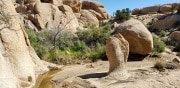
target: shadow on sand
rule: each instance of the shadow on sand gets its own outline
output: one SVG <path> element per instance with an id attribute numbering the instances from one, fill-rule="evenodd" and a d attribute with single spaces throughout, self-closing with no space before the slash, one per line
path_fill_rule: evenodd
<path id="1" fill-rule="evenodd" d="M 104 73 L 95 73 L 87 74 L 79 76 L 77 76 L 83 79 L 96 78 L 101 78 L 107 76 L 108 73 L 106 72 Z"/>

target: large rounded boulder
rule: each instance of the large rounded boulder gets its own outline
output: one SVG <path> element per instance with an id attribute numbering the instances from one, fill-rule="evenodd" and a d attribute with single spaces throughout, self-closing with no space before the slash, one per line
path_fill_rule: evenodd
<path id="1" fill-rule="evenodd" d="M 180 31 L 175 31 L 171 33 L 169 37 L 174 40 L 180 41 Z"/>
<path id="2" fill-rule="evenodd" d="M 130 50 L 131 53 L 143 55 L 150 54 L 150 53 L 153 49 L 153 40 L 152 35 L 144 25 L 140 21 L 133 19 L 129 19 L 131 20 L 124 21 L 123 23 L 119 24 L 118 28 L 117 26 L 114 32 L 115 33 L 121 33 L 128 42 L 129 42 Z"/>

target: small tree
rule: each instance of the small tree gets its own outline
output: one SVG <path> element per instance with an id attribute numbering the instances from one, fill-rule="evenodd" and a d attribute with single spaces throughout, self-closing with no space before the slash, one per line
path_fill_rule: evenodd
<path id="1" fill-rule="evenodd" d="M 130 19 L 130 12 L 129 8 L 125 8 L 127 9 L 117 10 L 116 9 L 115 18 L 122 21 Z"/>

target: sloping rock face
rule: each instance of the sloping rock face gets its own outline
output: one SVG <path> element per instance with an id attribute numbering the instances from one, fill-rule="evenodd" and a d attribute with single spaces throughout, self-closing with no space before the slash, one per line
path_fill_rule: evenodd
<path id="1" fill-rule="evenodd" d="M 82 5 L 82 1 L 80 0 L 63 0 L 63 4 L 67 5 L 71 7 L 74 13 L 79 13 L 81 10 Z"/>
<path id="2" fill-rule="evenodd" d="M 171 33 L 169 37 L 172 39 L 179 41 L 180 41 L 180 31 L 175 31 Z"/>
<path id="3" fill-rule="evenodd" d="M 124 79 L 128 78 L 129 75 L 128 75 L 125 65 L 127 61 L 129 53 L 129 44 L 127 40 L 125 40 L 123 36 L 119 33 L 120 34 L 116 34 L 112 36 L 107 40 L 106 47 L 106 54 L 108 58 L 110 65 L 109 69 L 109 73 L 108 77 L 110 77 L 114 79 Z"/>
<path id="4" fill-rule="evenodd" d="M 98 20 L 109 19 L 110 17 L 108 13 L 106 11 L 103 5 L 97 2 L 83 1 L 82 4 L 82 9 L 86 9 L 89 10 L 90 9 L 95 11 L 101 14 L 101 16 L 97 18 Z"/>
<path id="5" fill-rule="evenodd" d="M 169 16 L 168 16 L 163 19 L 158 20 L 153 22 L 152 25 L 153 29 L 168 29 L 173 27 L 176 26 L 175 24 L 179 25 L 176 23 L 180 22 L 180 15 L 171 15 Z"/>
<path id="6" fill-rule="evenodd" d="M 79 22 L 81 26 L 89 26 L 91 23 L 91 25 L 95 25 L 97 28 L 99 25 L 99 21 L 98 20 L 90 11 L 86 10 L 83 9 L 80 13 L 81 13 L 81 16 L 77 19 L 79 19 Z"/>
<path id="7" fill-rule="evenodd" d="M 0 33 L 0 40 L 1 38 L 0 45 L 0 69 L 1 67 L 0 76 L 0 82 L 1 88 L 30 88 L 34 85 L 35 81 L 35 77 L 36 78 L 38 73 L 41 73 L 47 70 L 36 54 L 34 50 L 31 46 L 29 42 L 28 38 L 25 32 L 24 33 L 23 25 L 21 24 L 11 0 L 1 0 L 0 3 L 0 7 L 1 5 L 0 11 L 6 15 L 4 15 L 0 14 L 4 20 L 1 19 L 0 23 L 1 21 L 0 28 L 1 28 Z"/>
<path id="8" fill-rule="evenodd" d="M 119 25 L 114 32 L 115 34 L 117 33 L 121 33 L 124 37 L 129 43 L 130 51 L 132 53 L 139 54 L 143 55 L 150 54 L 151 50 L 152 52 L 153 46 L 153 41 L 152 36 L 151 34 L 145 26 L 139 21 L 134 19 L 129 19 L 131 20 L 128 20 L 120 24 Z"/>

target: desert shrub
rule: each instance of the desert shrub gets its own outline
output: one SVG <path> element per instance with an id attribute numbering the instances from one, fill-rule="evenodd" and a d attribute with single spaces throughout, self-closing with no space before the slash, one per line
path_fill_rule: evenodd
<path id="1" fill-rule="evenodd" d="M 31 30 L 27 29 L 26 30 L 26 31 L 29 37 L 29 39 L 36 52 L 41 59 L 52 62 L 67 63 L 69 63 L 69 59 L 73 59 L 71 60 L 78 59 L 82 60 L 87 59 L 89 59 L 93 61 L 95 61 L 98 59 L 106 59 L 105 49 L 104 47 L 106 39 L 110 36 L 111 30 L 110 25 L 109 24 L 103 25 L 102 26 L 98 28 L 94 26 L 90 26 L 86 29 L 82 30 L 79 30 L 76 34 L 72 34 L 68 32 L 61 32 L 56 38 L 56 44 L 54 48 L 53 40 L 54 34 L 57 32 L 47 31 L 36 33 Z M 65 61 L 66 62 L 61 62 L 61 61 Z"/>
<path id="2" fill-rule="evenodd" d="M 162 37 L 166 36 L 168 33 L 168 31 L 164 29 L 161 29 L 159 33 L 159 36 Z"/>
<path id="3" fill-rule="evenodd" d="M 160 71 L 163 71 L 165 68 L 167 63 L 166 62 L 162 60 L 159 60 L 155 62 L 154 67 L 155 68 Z"/>
<path id="4" fill-rule="evenodd" d="M 178 68 L 178 64 L 177 64 L 173 62 L 168 62 L 164 60 L 160 59 L 161 60 L 157 60 L 154 65 L 154 69 L 155 68 L 160 71 L 164 71 L 166 69 L 172 69 L 170 70 L 174 69 L 177 69 Z"/>
<path id="5" fill-rule="evenodd" d="M 163 52 L 165 49 L 165 45 L 166 47 L 165 43 L 158 37 L 159 36 L 153 35 L 153 46 L 154 46 L 153 50 L 153 54 L 155 54 Z"/>
<path id="6" fill-rule="evenodd" d="M 115 18 L 122 21 L 130 19 L 130 12 L 129 8 L 125 8 L 127 9 L 117 10 L 115 14 Z"/>

